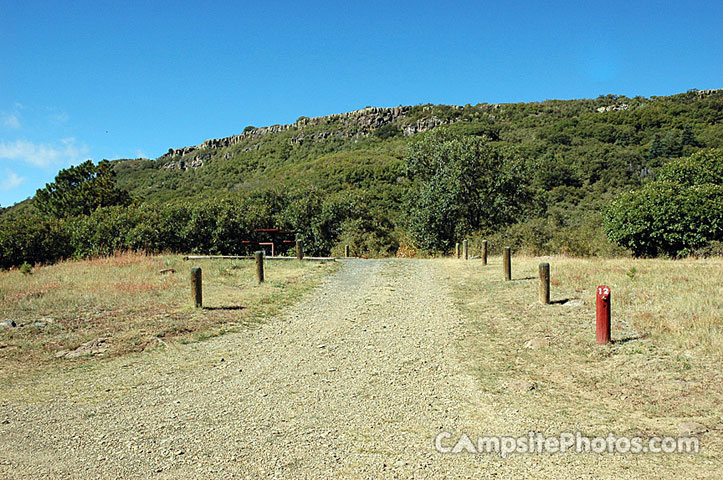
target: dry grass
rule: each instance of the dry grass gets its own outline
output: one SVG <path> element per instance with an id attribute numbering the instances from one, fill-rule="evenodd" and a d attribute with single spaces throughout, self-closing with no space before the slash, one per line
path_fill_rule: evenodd
<path id="1" fill-rule="evenodd" d="M 666 260 L 539 258 L 513 257 L 511 282 L 502 281 L 501 257 L 493 257 L 485 267 L 480 260 L 446 260 L 449 281 L 462 312 L 469 318 L 469 331 L 463 340 L 465 354 L 485 393 L 516 416 L 521 434 L 529 431 L 554 432 L 580 431 L 590 435 L 622 434 L 648 437 L 658 435 L 678 435 L 682 422 L 699 422 L 710 430 L 701 437 L 702 452 L 693 460 L 679 456 L 652 456 L 650 461 L 668 465 L 673 470 L 712 461 L 723 455 L 723 370 L 723 263 L 721 259 L 673 261 Z M 612 287 L 612 345 L 600 346 L 595 343 L 595 294 L 598 284 Z M 538 300 L 538 266 L 542 261 L 551 263 L 551 305 L 541 305 Z"/>
<path id="2" fill-rule="evenodd" d="M 182 260 L 181 256 L 147 256 L 140 254 L 123 254 L 117 256 L 38 267 L 29 276 L 17 270 L 0 272 L 0 319 L 13 319 L 19 326 L 15 328 L 0 328 L 0 368 L 6 371 L 70 359 L 55 360 L 55 355 L 61 351 L 71 351 L 86 342 L 100 338 L 108 338 L 108 351 L 103 355 L 112 356 L 164 346 L 173 341 L 185 342 L 194 341 L 247 327 L 274 313 L 313 287 L 324 274 L 334 269 L 334 264 L 317 264 L 309 262 L 266 262 L 266 282 L 260 286 L 255 283 L 253 261 L 201 261 L 197 265 Z M 191 266 L 199 266 L 203 269 L 204 309 L 192 309 L 189 271 Z M 174 269 L 175 273 L 159 273 L 164 269 Z"/>

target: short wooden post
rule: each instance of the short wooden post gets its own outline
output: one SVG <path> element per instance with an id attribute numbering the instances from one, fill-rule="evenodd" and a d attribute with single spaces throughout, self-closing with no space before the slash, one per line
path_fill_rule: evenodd
<path id="1" fill-rule="evenodd" d="M 610 301 L 611 291 L 609 287 L 604 285 L 598 287 L 597 291 L 596 314 L 596 340 L 598 344 L 608 344 L 611 340 L 610 326 L 611 320 L 611 316 Z"/>
<path id="2" fill-rule="evenodd" d="M 191 287 L 192 299 L 194 303 L 194 308 L 202 308 L 202 269 L 198 267 L 192 267 L 191 270 Z"/>
<path id="3" fill-rule="evenodd" d="M 550 267 L 549 263 L 541 263 L 539 266 L 539 271 L 540 283 L 539 292 L 540 302 L 543 304 L 550 304 Z"/>
<path id="4" fill-rule="evenodd" d="M 296 240 L 296 257 L 298 260 L 302 260 L 304 256 L 303 245 L 303 241 L 301 240 Z"/>
<path id="5" fill-rule="evenodd" d="M 510 247 L 504 247 L 503 256 L 503 263 L 504 277 L 505 281 L 511 281 L 511 252 Z"/>
<path id="6" fill-rule="evenodd" d="M 482 261 L 483 265 L 487 265 L 487 242 L 485 239 L 482 243 L 482 249 L 481 253 Z"/>
<path id="7" fill-rule="evenodd" d="M 455 246 L 455 254 L 457 259 L 461 258 L 460 257 L 460 244 L 458 241 Z"/>
<path id="8" fill-rule="evenodd" d="M 264 251 L 256 251 L 255 253 L 256 273 L 256 277 L 259 284 L 264 282 Z"/>
<path id="9" fill-rule="evenodd" d="M 468 260 L 468 240 L 464 239 L 466 240 L 463 240 L 463 256 L 464 260 Z"/>
<path id="10" fill-rule="evenodd" d="M 350 249 L 349 245 L 345 245 L 345 256 L 347 259 L 350 255 Z"/>

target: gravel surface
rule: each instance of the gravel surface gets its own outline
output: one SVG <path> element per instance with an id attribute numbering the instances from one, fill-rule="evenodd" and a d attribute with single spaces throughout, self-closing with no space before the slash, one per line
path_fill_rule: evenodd
<path id="1" fill-rule="evenodd" d="M 17 381 L 0 401 L 0 478 L 474 478 L 536 475 L 551 478 L 603 478 L 596 458 L 521 456 L 507 460 L 488 455 L 440 454 L 434 448 L 434 437 L 441 431 L 502 435 L 514 430 L 515 412 L 493 407 L 493 398 L 479 394 L 475 379 L 468 373 L 460 343 L 465 325 L 443 285 L 444 262 L 401 260 L 350 260 L 303 301 L 255 329 L 194 344 L 100 362 L 91 362 L 38 379 Z"/>

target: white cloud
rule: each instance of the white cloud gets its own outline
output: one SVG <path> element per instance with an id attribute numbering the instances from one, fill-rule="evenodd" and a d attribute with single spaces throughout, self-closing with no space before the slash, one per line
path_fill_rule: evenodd
<path id="1" fill-rule="evenodd" d="M 6 168 L 6 173 L 7 177 L 0 183 L 0 191 L 4 191 L 11 190 L 17 187 L 25 181 L 25 178 L 20 176 Z"/>
<path id="2" fill-rule="evenodd" d="M 7 142 L 0 139 L 0 160 L 20 161 L 30 165 L 43 168 L 47 168 L 79 161 L 85 160 L 89 151 L 88 147 L 82 144 L 76 144 L 74 137 L 61 140 L 60 144 L 52 145 L 38 144 L 23 140 L 17 140 L 13 142 Z"/>
<path id="3" fill-rule="evenodd" d="M 20 121 L 18 115 L 14 113 L 11 114 L 7 113 L 2 113 L 2 123 L 5 127 L 13 129 L 17 129 L 21 128 Z"/>

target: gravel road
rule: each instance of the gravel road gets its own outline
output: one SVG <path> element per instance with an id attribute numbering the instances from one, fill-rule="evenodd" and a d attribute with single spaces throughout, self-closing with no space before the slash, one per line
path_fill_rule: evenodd
<path id="1" fill-rule="evenodd" d="M 492 397 L 480 395 L 475 379 L 468 372 L 460 343 L 465 325 L 443 284 L 444 262 L 400 260 L 348 260 L 305 300 L 257 328 L 194 344 L 100 362 L 91 362 L 39 379 L 17 381 L 0 399 L 0 478 L 424 478 L 478 478 L 534 475 L 551 478 L 575 478 L 570 469 L 580 472 L 580 478 L 601 477 L 596 459 L 567 458 L 564 472 L 555 457 L 523 456 L 505 460 L 490 455 L 440 454 L 434 448 L 434 438 L 441 431 L 503 434 L 514 429 L 516 412 L 495 409 Z"/>

